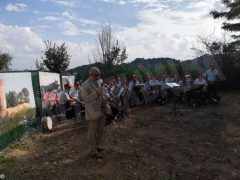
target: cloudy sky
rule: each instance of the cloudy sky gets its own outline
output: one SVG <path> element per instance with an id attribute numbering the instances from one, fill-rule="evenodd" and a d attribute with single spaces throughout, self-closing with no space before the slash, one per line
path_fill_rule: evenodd
<path id="1" fill-rule="evenodd" d="M 103 23 L 111 23 L 116 36 L 127 46 L 129 56 L 128 61 L 138 57 L 150 58 L 155 57 L 170 57 L 183 60 L 190 59 L 194 56 L 190 49 L 193 41 L 195 41 L 197 35 L 207 35 L 211 33 L 215 30 L 215 35 L 220 36 L 222 32 L 220 26 L 222 20 L 213 20 L 209 13 L 212 9 L 223 9 L 220 0 L 0 0 L 0 47 L 3 52 L 8 52 L 13 56 L 12 69 L 35 69 L 34 61 L 41 58 L 44 45 L 44 40 L 51 40 L 58 43 L 65 42 L 68 48 L 69 53 L 72 57 L 70 67 L 88 64 L 90 52 L 94 46 L 96 38 L 96 31 Z"/>

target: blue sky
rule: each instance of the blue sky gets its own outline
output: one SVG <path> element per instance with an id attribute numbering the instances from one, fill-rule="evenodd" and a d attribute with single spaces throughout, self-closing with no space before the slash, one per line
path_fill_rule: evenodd
<path id="1" fill-rule="evenodd" d="M 96 32 L 102 24 L 111 23 L 115 34 L 127 47 L 129 56 L 128 61 L 138 57 L 152 58 L 153 57 L 170 57 L 183 60 L 190 59 L 193 57 L 190 47 L 198 35 L 207 35 L 215 31 L 215 36 L 220 38 L 222 31 L 220 27 L 222 20 L 214 20 L 210 17 L 209 12 L 214 9 L 223 9 L 220 0 L 0 0 L 0 47 L 2 51 L 10 53 L 14 58 L 12 64 L 12 69 L 35 69 L 34 61 L 41 58 L 44 45 L 44 40 L 51 40 L 57 43 L 66 42 L 70 56 L 72 56 L 70 68 L 88 63 L 92 48 L 95 46 Z"/>

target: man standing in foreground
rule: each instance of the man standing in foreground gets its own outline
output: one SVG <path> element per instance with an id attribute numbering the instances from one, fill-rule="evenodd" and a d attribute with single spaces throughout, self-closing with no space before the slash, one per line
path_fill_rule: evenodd
<path id="1" fill-rule="evenodd" d="M 102 156 L 100 152 L 103 150 L 99 146 L 102 140 L 104 129 L 105 124 L 104 109 L 103 90 L 101 86 L 100 79 L 100 71 L 97 67 L 92 67 L 89 71 L 89 78 L 84 82 L 82 87 L 81 96 L 83 97 L 85 104 L 85 117 L 87 121 L 88 125 L 88 136 L 90 145 L 90 149 L 91 157 L 98 158 L 102 158 Z"/>
<path id="2" fill-rule="evenodd" d="M 220 79 L 220 77 L 219 73 L 217 69 L 215 69 L 213 64 L 211 64 L 210 67 L 210 69 L 205 72 L 204 75 L 205 78 L 208 84 L 208 92 L 209 100 L 215 100 L 219 101 L 220 99 L 220 98 L 217 94 L 217 83 Z"/>

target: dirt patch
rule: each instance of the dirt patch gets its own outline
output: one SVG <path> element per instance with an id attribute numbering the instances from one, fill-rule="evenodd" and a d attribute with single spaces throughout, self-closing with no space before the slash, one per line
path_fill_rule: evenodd
<path id="1" fill-rule="evenodd" d="M 116 179 L 180 179 L 184 180 L 193 179 L 200 179 L 204 180 L 213 179 L 240 179 L 240 104 L 240 92 L 224 93 L 222 103 L 218 106 L 214 106 L 210 105 L 196 109 L 185 106 L 179 106 L 184 116 L 179 116 L 175 119 L 167 117 L 172 105 L 171 103 L 163 107 L 156 105 L 133 109 L 130 113 L 130 119 L 125 119 L 119 123 L 106 127 L 106 131 L 104 145 L 107 149 L 104 153 L 104 159 L 100 161 L 95 160 L 88 157 L 88 146 L 86 136 L 86 126 L 80 127 L 71 122 L 63 122 L 56 132 L 49 134 L 37 134 L 20 143 L 8 151 L 0 160 L 0 173 L 4 173 L 7 179 L 44 179 L 107 179 L 111 180 Z"/>

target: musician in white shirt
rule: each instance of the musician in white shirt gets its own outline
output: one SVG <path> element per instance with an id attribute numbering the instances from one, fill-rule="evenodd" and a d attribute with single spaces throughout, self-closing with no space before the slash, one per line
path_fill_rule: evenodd
<path id="1" fill-rule="evenodd" d="M 154 76 L 151 81 L 150 81 L 153 86 L 157 86 L 161 84 L 160 83 L 158 79 Z"/>
<path id="2" fill-rule="evenodd" d="M 66 116 L 68 119 L 75 118 L 75 113 L 73 107 L 72 109 L 72 104 L 75 100 L 72 98 L 70 94 L 71 86 L 69 83 L 65 83 L 67 84 L 64 84 L 64 91 L 61 93 L 60 98 L 60 102 L 61 106 L 65 106 Z"/>
<path id="3" fill-rule="evenodd" d="M 207 86 L 207 82 L 200 73 L 198 76 L 199 77 L 195 79 L 194 84 L 195 87 L 198 88 L 200 87 L 201 88 L 204 90 L 206 90 Z"/>
<path id="4" fill-rule="evenodd" d="M 190 80 L 184 75 L 183 77 L 182 75 L 182 79 L 177 83 L 180 85 L 182 92 L 184 96 L 185 98 L 186 96 L 187 103 L 190 104 L 192 96 L 191 85 Z"/>
<path id="5" fill-rule="evenodd" d="M 144 87 L 144 91 L 146 92 L 150 92 L 152 89 L 152 84 L 153 86 L 151 79 L 150 81 L 150 76 L 147 76 L 145 80 Z"/>
<path id="6" fill-rule="evenodd" d="M 129 83 L 129 88 L 128 88 L 130 93 L 131 92 L 133 91 L 133 87 L 137 85 L 139 85 L 139 81 L 137 79 L 136 75 L 134 74 L 133 73 L 131 81 Z"/>
<path id="7" fill-rule="evenodd" d="M 81 83 L 78 81 L 76 82 L 75 82 L 73 91 L 71 93 L 71 97 L 78 100 L 81 98 L 79 97 L 80 93 Z"/>
<path id="8" fill-rule="evenodd" d="M 195 79 L 194 84 L 194 94 L 195 102 L 199 104 L 200 105 L 204 104 L 206 103 L 207 95 L 207 81 L 203 78 L 202 74 L 199 73 L 197 78 Z M 201 101 L 196 101 L 198 99 Z"/>
<path id="9" fill-rule="evenodd" d="M 175 82 L 174 76 L 172 74 L 168 74 L 168 75 L 165 80 L 165 83 L 171 83 Z"/>

